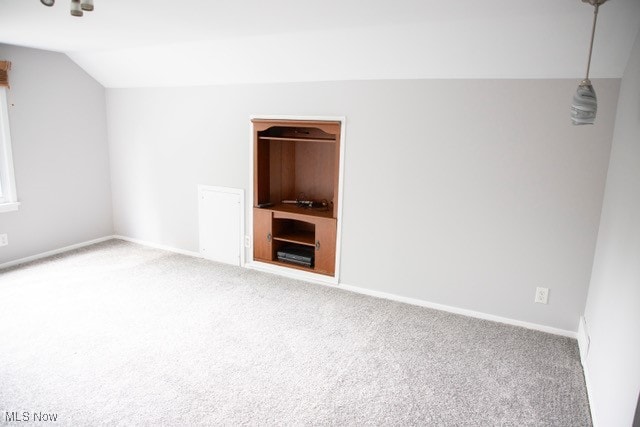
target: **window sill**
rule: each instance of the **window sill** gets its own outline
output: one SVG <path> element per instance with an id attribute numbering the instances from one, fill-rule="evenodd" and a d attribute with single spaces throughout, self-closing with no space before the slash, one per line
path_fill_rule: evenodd
<path id="1" fill-rule="evenodd" d="M 17 202 L 10 202 L 8 203 L 1 203 L 0 206 L 0 213 L 4 212 L 17 211 L 21 203 Z"/>

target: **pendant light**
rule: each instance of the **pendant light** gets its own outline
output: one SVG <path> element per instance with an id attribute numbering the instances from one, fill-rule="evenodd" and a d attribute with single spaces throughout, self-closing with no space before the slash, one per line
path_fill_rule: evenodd
<path id="1" fill-rule="evenodd" d="M 594 6 L 594 15 L 588 59 L 586 74 L 585 79 L 581 81 L 575 93 L 571 107 L 571 120 L 574 125 L 578 125 L 593 124 L 595 120 L 597 109 L 597 99 L 595 91 L 589 78 L 590 65 L 592 53 L 597 17 L 599 6 L 607 0 L 581 0 L 585 3 L 588 3 Z"/>
<path id="2" fill-rule="evenodd" d="M 83 16 L 83 9 L 82 11 L 80 0 L 71 0 L 70 11 L 71 15 L 74 16 L 79 17 Z"/>
<path id="3" fill-rule="evenodd" d="M 94 9 L 94 5 L 93 0 L 82 0 L 81 5 L 81 9 L 84 11 L 93 11 Z"/>

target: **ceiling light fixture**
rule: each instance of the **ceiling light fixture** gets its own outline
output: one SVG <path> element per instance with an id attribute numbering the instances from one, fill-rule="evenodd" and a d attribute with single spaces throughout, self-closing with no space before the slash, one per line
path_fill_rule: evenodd
<path id="1" fill-rule="evenodd" d="M 81 3 L 81 7 L 83 11 L 93 11 L 94 9 L 94 5 L 93 0 L 83 0 Z"/>
<path id="2" fill-rule="evenodd" d="M 79 17 L 83 16 L 84 11 L 94 11 L 94 0 L 71 0 L 70 9 L 70 14 L 73 16 Z M 50 7 L 55 4 L 55 0 L 40 0 L 43 5 Z"/>
<path id="3" fill-rule="evenodd" d="M 571 120 L 574 125 L 594 124 L 597 110 L 597 96 L 589 78 L 590 65 L 592 54 L 595 31 L 599 6 L 603 4 L 606 0 L 581 0 L 585 3 L 588 3 L 594 6 L 594 15 L 586 74 L 585 79 L 581 81 L 575 93 L 571 107 Z"/>
<path id="4" fill-rule="evenodd" d="M 80 0 L 71 0 L 70 11 L 71 15 L 74 16 L 79 17 L 83 16 L 83 11 L 81 7 L 81 3 Z"/>

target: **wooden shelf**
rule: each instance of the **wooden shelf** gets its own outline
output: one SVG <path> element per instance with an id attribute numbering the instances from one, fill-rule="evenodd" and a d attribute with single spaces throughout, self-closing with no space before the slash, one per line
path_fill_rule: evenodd
<path id="1" fill-rule="evenodd" d="M 271 264 L 299 270 L 311 272 L 316 272 L 314 268 L 307 267 L 293 263 L 284 262 L 276 260 L 260 260 L 261 262 L 265 262 Z"/>
<path id="2" fill-rule="evenodd" d="M 327 142 L 334 143 L 337 141 L 333 138 L 319 138 L 321 139 L 313 138 L 289 137 L 264 136 L 260 136 L 258 139 L 262 141 L 263 140 L 289 141 L 294 142 Z"/>
<path id="3" fill-rule="evenodd" d="M 255 208 L 275 211 L 305 215 L 316 217 L 329 218 L 333 218 L 333 209 L 325 210 L 310 208 L 300 207 L 294 204 L 276 204 L 271 206 L 262 208 L 257 207 Z"/>
<path id="4" fill-rule="evenodd" d="M 315 247 L 315 233 L 310 231 L 303 231 L 299 230 L 294 232 L 288 233 L 284 233 L 272 236 L 274 240 L 298 244 L 308 246 Z"/>

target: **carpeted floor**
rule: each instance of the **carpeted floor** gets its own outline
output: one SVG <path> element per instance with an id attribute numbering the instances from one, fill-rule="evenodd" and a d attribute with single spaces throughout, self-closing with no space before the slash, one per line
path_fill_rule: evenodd
<path id="1" fill-rule="evenodd" d="M 366 296 L 113 240 L 60 256 L 0 271 L 0 425 L 41 414 L 56 414 L 56 424 L 81 426 L 105 424 L 114 425 L 350 425 L 589 426 L 591 422 L 576 340 Z"/>

